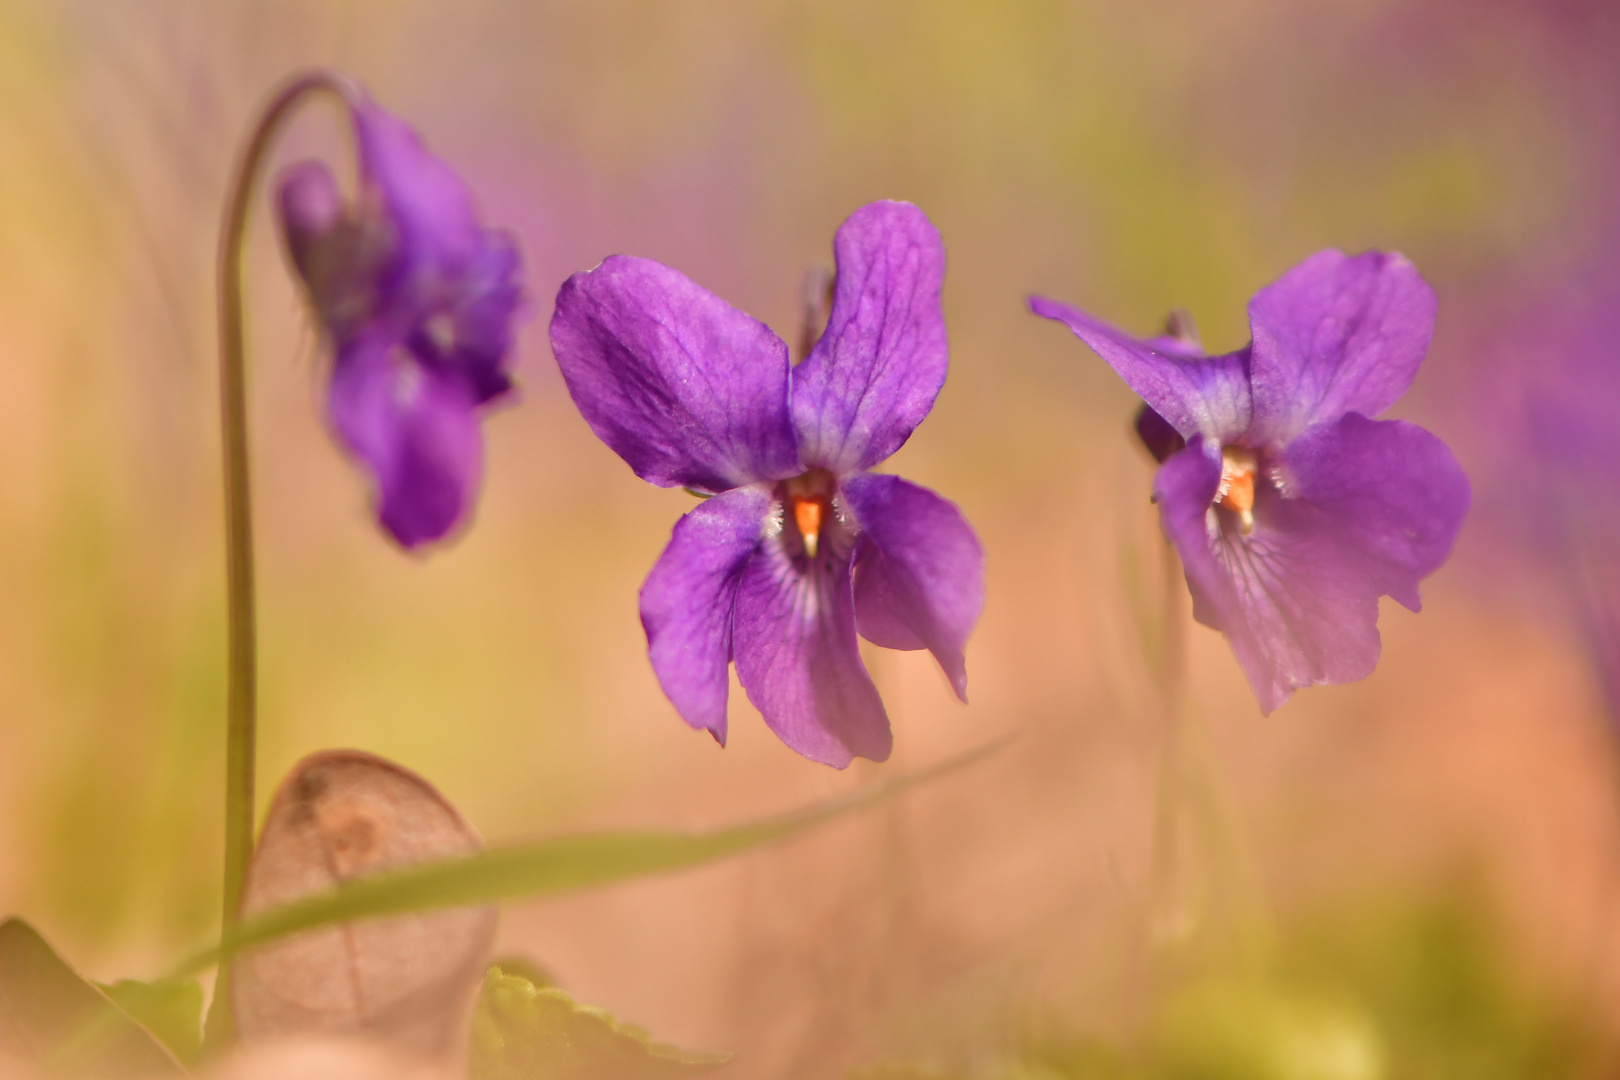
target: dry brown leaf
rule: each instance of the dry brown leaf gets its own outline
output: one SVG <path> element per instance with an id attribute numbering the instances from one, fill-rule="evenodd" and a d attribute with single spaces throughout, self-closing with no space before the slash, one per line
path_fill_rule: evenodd
<path id="1" fill-rule="evenodd" d="M 239 1038 L 250 1044 L 270 1037 L 365 1033 L 412 1052 L 446 1055 L 457 1049 L 465 1036 L 472 999 L 485 970 L 498 914 L 494 905 L 367 920 L 301 934 L 248 952 L 231 964 L 232 1001 Z M 275 795 L 250 867 L 242 907 L 246 918 L 356 877 L 481 850 L 481 839 L 455 808 L 422 777 L 374 755 L 341 749 L 314 754 L 295 765 Z"/>

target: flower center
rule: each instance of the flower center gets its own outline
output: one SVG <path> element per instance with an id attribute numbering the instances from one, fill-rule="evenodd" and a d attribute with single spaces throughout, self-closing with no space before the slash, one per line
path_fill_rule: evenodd
<path id="1" fill-rule="evenodd" d="M 1258 468 L 1257 454 L 1251 449 L 1239 446 L 1224 446 L 1222 450 L 1222 470 L 1214 503 L 1235 512 L 1239 517 L 1244 535 L 1251 533 L 1254 527 L 1253 508 L 1255 500 L 1255 485 Z"/>
<path id="2" fill-rule="evenodd" d="M 439 312 L 430 317 L 425 323 L 423 329 L 427 336 L 441 356 L 450 357 L 456 343 L 456 326 L 454 317 L 446 312 Z"/>
<path id="3" fill-rule="evenodd" d="M 779 490 L 787 520 L 791 521 L 807 557 L 815 560 L 820 549 L 823 531 L 837 519 L 833 501 L 836 479 L 829 471 L 817 468 L 785 481 Z"/>
<path id="4" fill-rule="evenodd" d="M 392 403 L 397 408 L 408 409 L 417 402 L 423 387 L 423 374 L 420 367 L 405 349 L 396 347 L 391 350 L 389 358 L 392 371 L 392 381 L 390 387 Z"/>

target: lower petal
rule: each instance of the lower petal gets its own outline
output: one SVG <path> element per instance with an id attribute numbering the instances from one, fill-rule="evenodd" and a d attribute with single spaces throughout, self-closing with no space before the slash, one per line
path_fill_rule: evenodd
<path id="1" fill-rule="evenodd" d="M 983 608 L 985 557 L 978 539 L 955 505 L 929 490 L 890 475 L 862 474 L 842 480 L 841 491 L 862 530 L 863 540 L 856 560 L 854 593 L 857 624 L 861 635 L 879 646 L 905 650 L 928 648 L 942 667 L 960 700 L 966 701 L 965 643 Z"/>
<path id="2" fill-rule="evenodd" d="M 760 544 L 771 504 L 770 491 L 760 487 L 737 488 L 706 500 L 676 523 L 671 540 L 641 588 L 640 615 L 648 641 L 650 660 L 663 690 L 689 726 L 708 730 L 723 747 L 727 734 L 728 669 L 732 656 L 732 615 L 743 567 Z"/>
<path id="3" fill-rule="evenodd" d="M 1381 579 L 1329 514 L 1303 498 L 1284 498 L 1267 484 L 1257 490 L 1253 531 L 1245 536 L 1235 515 L 1211 506 L 1220 477 L 1220 461 L 1205 454 L 1199 439 L 1160 468 L 1155 485 L 1165 531 L 1179 553 L 1193 598 L 1196 619 L 1225 633 L 1262 709 L 1268 714 L 1302 686 L 1355 681 L 1370 674 L 1379 658 L 1380 640 L 1376 625 Z"/>
<path id="4" fill-rule="evenodd" d="M 361 337 L 341 349 L 334 365 L 328 411 L 337 435 L 372 474 L 376 484 L 378 521 L 403 546 L 410 549 L 445 537 L 467 516 L 482 474 L 482 445 L 476 407 L 467 386 L 453 375 L 422 366 L 397 343 Z"/>
<path id="5" fill-rule="evenodd" d="M 856 635 L 850 557 L 847 551 L 836 556 L 826 550 L 819 559 L 790 556 L 775 536 L 762 543 L 742 570 L 733 620 L 733 652 L 740 682 L 773 731 L 791 748 L 807 758 L 842 769 L 857 755 L 881 762 L 890 756 L 892 737 L 882 702 L 860 659 Z"/>

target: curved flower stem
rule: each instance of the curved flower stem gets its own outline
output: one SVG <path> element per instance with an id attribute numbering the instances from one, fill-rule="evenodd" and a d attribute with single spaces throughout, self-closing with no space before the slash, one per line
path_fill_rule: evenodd
<path id="1" fill-rule="evenodd" d="M 259 177 L 278 132 L 295 109 L 314 94 L 331 94 L 351 108 L 362 98 L 358 86 L 340 73 L 317 69 L 292 79 L 265 107 L 237 167 L 223 221 L 219 270 L 221 411 L 226 522 L 228 641 L 225 843 L 222 925 L 227 930 L 236 923 L 245 876 L 253 845 L 255 799 L 256 681 L 255 600 L 246 396 L 243 255 L 249 214 Z M 223 1010 L 216 1008 L 209 1018 L 211 1028 Z"/>

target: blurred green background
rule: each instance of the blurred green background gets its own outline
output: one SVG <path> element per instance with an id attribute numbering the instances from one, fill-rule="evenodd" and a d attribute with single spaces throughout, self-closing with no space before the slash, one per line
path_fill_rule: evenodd
<path id="1" fill-rule="evenodd" d="M 1145 333 L 1174 306 L 1191 309 L 1212 351 L 1242 345 L 1248 295 L 1318 247 L 1402 249 L 1441 292 L 1441 320 L 1432 359 L 1397 412 L 1436 430 L 1476 470 L 1491 436 L 1468 418 L 1475 343 L 1526 273 L 1555 273 L 1582 252 L 1615 186 L 1616 14 L 1611 4 L 1406 0 L 590 0 L 0 1 L 0 909 L 26 915 L 93 976 L 150 975 L 216 925 L 224 634 L 212 275 L 225 180 L 255 109 L 280 78 L 311 63 L 349 69 L 469 179 L 490 222 L 518 232 L 528 265 L 529 316 L 519 349 L 523 402 L 488 422 L 488 480 L 473 528 L 425 559 L 400 555 L 371 527 L 363 478 L 336 452 L 319 419 L 323 357 L 262 212 L 250 249 L 252 401 L 262 640 L 261 795 L 303 753 L 346 744 L 385 754 L 431 777 L 493 841 L 596 826 L 702 826 L 782 809 L 1016 730 L 1023 737 L 996 760 L 860 820 L 708 870 L 511 910 L 502 946 L 539 957 L 571 991 L 684 1045 L 740 1051 L 740 1076 L 821 1076 L 884 1060 L 963 1074 L 1008 1068 L 1119 1076 L 1144 1054 L 1173 1075 L 1272 1076 L 1253 1063 L 1182 1069 L 1173 1047 L 1216 1062 L 1204 1024 L 1254 1031 L 1319 999 L 1370 1030 L 1390 1076 L 1594 1076 L 1620 997 L 1620 792 L 1609 727 L 1571 629 L 1504 598 L 1488 529 L 1467 526 L 1457 559 L 1428 583 L 1424 614 L 1384 611 L 1385 660 L 1364 684 L 1309 691 L 1262 719 L 1220 637 L 1191 629 L 1191 678 L 1215 792 L 1192 815 L 1171 946 L 1201 957 L 1233 927 L 1268 958 L 1169 966 L 1264 982 L 1209 1009 L 1155 957 L 1153 825 L 1161 730 L 1152 675 L 1161 568 L 1146 457 L 1125 437 L 1133 396 L 1093 354 L 1022 306 L 1038 290 Z M 666 261 L 792 339 L 800 278 L 850 210 L 875 197 L 916 201 L 945 235 L 953 369 L 933 415 L 889 466 L 959 502 L 989 550 L 990 603 L 969 649 L 971 706 L 959 707 L 925 654 L 870 653 L 897 731 L 894 763 L 835 773 L 787 752 L 734 690 L 730 748 L 684 728 L 646 664 L 635 592 L 690 497 L 641 484 L 587 429 L 566 398 L 545 338 L 552 296 L 564 277 L 618 251 Z M 1395 1067 L 1430 1021 L 1488 1064 Z M 281 155 L 348 155 L 333 115 L 312 109 L 290 132 Z M 1536 568 L 1510 563 L 1518 594 L 1536 591 Z"/>

